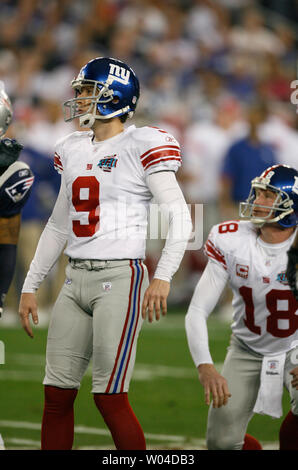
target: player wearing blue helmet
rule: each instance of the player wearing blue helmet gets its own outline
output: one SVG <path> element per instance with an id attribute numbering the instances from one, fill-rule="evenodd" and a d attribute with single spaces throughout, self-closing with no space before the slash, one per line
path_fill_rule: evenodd
<path id="1" fill-rule="evenodd" d="M 91 59 L 80 71 L 77 77 L 72 81 L 71 85 L 76 94 L 76 97 L 64 103 L 64 113 L 66 122 L 79 116 L 80 126 L 85 127 L 92 127 L 96 120 L 105 120 L 123 116 L 131 118 L 135 111 L 140 92 L 140 88 L 138 79 L 133 70 L 121 61 L 110 58 L 104 58 Z M 89 91 L 87 96 L 82 97 L 82 89 L 88 87 Z M 84 102 L 89 104 L 84 107 Z"/>
<path id="2" fill-rule="evenodd" d="M 276 223 L 282 227 L 287 228 L 296 226 L 298 222 L 298 171 L 285 165 L 274 165 L 263 172 L 261 176 L 254 179 L 251 184 L 251 190 L 246 202 L 240 202 L 240 214 L 241 218 L 250 220 L 254 223 L 261 226 L 266 223 L 272 224 Z M 273 191 L 275 199 L 270 207 L 265 205 L 256 204 L 257 189 Z M 269 209 L 264 216 L 264 210 L 261 216 L 257 215 L 258 209 Z"/>
<path id="3" fill-rule="evenodd" d="M 35 324 L 38 320 L 35 292 L 65 247 L 70 262 L 66 269 L 66 281 L 54 306 L 48 333 L 46 371 L 44 380 L 45 400 L 42 428 L 42 449 L 72 449 L 74 429 L 74 402 L 81 380 L 92 357 L 93 367 L 92 391 L 95 403 L 110 431 L 117 449 L 144 449 L 146 445 L 142 429 L 129 404 L 128 391 L 135 360 L 137 340 L 143 320 L 148 314 L 149 322 L 166 312 L 171 278 L 178 268 L 185 249 L 191 228 L 191 219 L 184 199 L 176 180 L 175 173 L 181 164 L 179 142 L 164 130 L 146 126 L 138 128 L 133 125 L 125 128 L 123 123 L 134 114 L 139 96 L 139 82 L 133 70 L 124 63 L 113 58 L 99 57 L 85 64 L 71 84 L 76 96 L 64 103 L 65 120 L 79 119 L 80 125 L 89 129 L 71 134 L 57 142 L 54 160 L 55 167 L 61 175 L 61 189 L 51 217 L 42 234 L 23 287 L 19 311 L 23 327 L 29 336 L 33 336 L 29 320 L 30 314 Z M 153 197 L 166 208 L 169 218 L 169 235 L 152 280 L 149 285 L 147 269 L 144 263 L 148 207 Z M 184 233 L 179 234 L 174 227 L 183 227 Z"/>
<path id="4" fill-rule="evenodd" d="M 297 233 L 298 215 L 298 171 L 285 165 L 277 165 L 269 168 L 259 177 L 253 179 L 248 199 L 240 205 L 241 220 L 231 220 L 213 227 L 206 242 L 205 251 L 209 260 L 206 268 L 196 288 L 186 316 L 186 328 L 190 351 L 199 373 L 199 379 L 205 390 L 205 402 L 210 405 L 210 393 L 214 399 L 209 409 L 207 429 L 207 449 L 236 450 L 262 448 L 258 443 L 246 434 L 247 425 L 255 413 L 265 414 L 277 418 L 283 416 L 282 401 L 283 387 L 287 387 L 291 400 L 291 408 L 282 423 L 279 438 L 281 450 L 298 450 L 298 343 L 297 312 L 298 304 L 289 287 L 286 273 L 287 253 Z M 208 347 L 207 318 L 216 305 L 228 282 L 233 292 L 233 317 L 231 342 L 221 373 L 216 370 Z"/>
<path id="5" fill-rule="evenodd" d="M 270 168 L 264 172 L 262 176 L 253 180 L 250 194 L 246 202 L 240 204 L 240 209 L 241 217 L 249 217 L 255 224 L 274 223 L 278 223 L 282 228 L 293 227 L 297 226 L 298 210 L 298 171 L 285 165 L 278 165 Z M 298 234 L 291 247 L 288 252 L 288 263 L 286 272 L 289 285 L 298 301 Z M 276 197 L 273 206 L 265 218 L 258 219 L 253 213 L 256 209 L 255 200 L 257 188 L 266 189 L 270 189 L 275 193 Z"/>

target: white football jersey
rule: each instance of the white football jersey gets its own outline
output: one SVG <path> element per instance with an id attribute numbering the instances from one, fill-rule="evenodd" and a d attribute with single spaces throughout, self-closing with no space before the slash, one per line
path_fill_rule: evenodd
<path id="1" fill-rule="evenodd" d="M 283 243 L 277 244 L 269 244 L 262 241 L 255 226 L 250 221 L 229 221 L 213 226 L 205 246 L 205 251 L 209 258 L 221 266 L 229 274 L 229 282 L 233 292 L 233 318 L 232 329 L 233 333 L 255 351 L 263 355 L 270 355 L 289 350 L 298 344 L 298 304 L 288 286 L 286 275 L 287 259 L 287 252 L 294 239 L 295 234 Z"/>
<path id="2" fill-rule="evenodd" d="M 100 142 L 94 141 L 93 132 L 75 132 L 58 141 L 55 150 L 54 165 L 58 172 L 63 173 L 69 206 L 68 215 L 68 239 L 65 253 L 72 258 L 87 259 L 143 259 L 145 255 L 145 243 L 147 232 L 147 221 L 148 209 L 152 196 L 146 183 L 146 177 L 153 173 L 163 171 L 177 171 L 181 164 L 180 147 L 175 138 L 161 129 L 150 127 L 135 128 L 134 124 L 112 138 Z"/>

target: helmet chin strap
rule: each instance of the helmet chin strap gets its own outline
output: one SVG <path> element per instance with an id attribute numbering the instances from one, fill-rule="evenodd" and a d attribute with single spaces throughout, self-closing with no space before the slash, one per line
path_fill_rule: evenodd
<path id="1" fill-rule="evenodd" d="M 79 117 L 80 127 L 84 127 L 91 128 L 95 122 L 95 120 L 108 120 L 115 117 L 119 116 L 127 112 L 130 119 L 133 115 L 133 112 L 129 111 L 129 106 L 126 106 L 126 107 L 109 114 L 108 116 L 94 115 L 93 113 L 89 113 Z"/>
<path id="2" fill-rule="evenodd" d="M 84 127 L 91 128 L 93 125 L 95 121 L 95 118 L 93 114 L 89 113 L 85 115 L 80 117 L 79 119 L 80 127 Z"/>

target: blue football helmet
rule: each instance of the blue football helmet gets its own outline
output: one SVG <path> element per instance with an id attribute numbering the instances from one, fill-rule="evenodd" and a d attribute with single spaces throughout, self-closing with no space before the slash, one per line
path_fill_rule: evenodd
<path id="1" fill-rule="evenodd" d="M 298 171 L 286 165 L 275 165 L 265 170 L 260 177 L 254 178 L 251 183 L 251 189 L 248 197 L 246 201 L 240 203 L 240 217 L 244 219 L 248 219 L 257 225 L 261 226 L 266 223 L 276 223 L 285 228 L 294 227 L 298 224 Z M 265 206 L 254 203 L 256 196 L 256 188 L 266 190 L 270 190 L 276 193 L 276 197 L 272 206 Z M 258 216 L 254 216 L 253 211 L 255 208 L 270 209 L 267 215 L 262 217 Z"/>
<path id="2" fill-rule="evenodd" d="M 76 97 L 65 102 L 63 106 L 64 112 L 64 118 L 66 122 L 78 117 L 80 118 L 80 125 L 83 127 L 92 127 L 96 119 L 105 120 L 121 116 L 127 114 L 129 118 L 134 114 L 139 96 L 139 82 L 133 70 L 123 62 L 114 58 L 98 57 L 88 62 L 80 71 L 78 75 L 70 84 L 77 94 L 81 93 L 82 87 L 87 86 L 92 87 L 92 95 L 85 97 Z M 88 105 L 88 109 L 80 110 L 80 107 L 85 100 Z"/>

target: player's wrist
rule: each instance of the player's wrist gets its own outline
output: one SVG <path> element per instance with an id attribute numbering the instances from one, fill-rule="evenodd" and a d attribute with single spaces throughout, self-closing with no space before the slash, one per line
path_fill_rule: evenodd
<path id="1" fill-rule="evenodd" d="M 204 370 L 207 370 L 214 369 L 214 364 L 212 363 L 200 363 L 197 367 L 198 371 L 200 372 Z"/>

